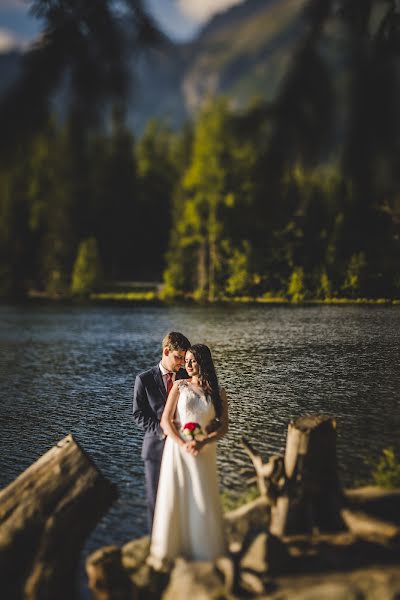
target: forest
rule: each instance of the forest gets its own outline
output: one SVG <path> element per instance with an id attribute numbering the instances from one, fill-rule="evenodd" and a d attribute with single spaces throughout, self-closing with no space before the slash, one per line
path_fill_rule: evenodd
<path id="1" fill-rule="evenodd" d="M 309 24 L 274 104 L 255 97 L 246 108 L 237 109 L 230 98 L 210 98 L 179 131 L 171 129 L 166 122 L 151 120 L 138 136 L 126 124 L 124 110 L 117 101 L 100 124 L 83 123 L 72 110 L 64 119 L 52 113 L 0 162 L 0 295 L 4 298 L 22 298 L 39 293 L 51 298 L 82 297 L 111 288 L 119 282 L 161 282 L 161 298 L 215 301 L 233 299 L 289 300 L 294 301 L 346 299 L 398 299 L 400 295 L 400 225 L 397 47 L 383 25 L 375 37 L 365 37 L 365 27 L 352 17 L 347 24 L 346 59 L 340 73 L 345 78 L 346 118 L 338 121 L 335 109 L 340 102 L 333 87 L 338 78 L 338 67 L 325 59 L 320 47 L 327 15 L 323 3 L 314 2 L 318 10 L 308 12 Z"/>
<path id="2" fill-rule="evenodd" d="M 59 127 L 54 121 L 33 140 L 28 153 L 21 153 L 17 162 L 0 173 L 2 263 L 1 268 L 1 291 L 3 296 L 27 294 L 31 290 L 42 290 L 50 296 L 84 295 L 114 281 L 164 281 L 163 296 L 215 300 L 232 297 L 287 297 L 295 301 L 306 299 L 399 297 L 400 291 L 400 223 L 394 218 L 385 194 L 365 198 L 358 196 L 353 182 L 333 162 L 310 169 L 299 163 L 286 168 L 277 181 L 265 167 L 269 124 L 268 112 L 261 101 L 241 114 L 230 111 L 227 101 L 221 99 L 206 106 L 196 120 L 177 134 L 161 123 L 151 121 L 138 141 L 115 112 L 109 132 L 90 134 L 75 130 L 72 122 Z"/>

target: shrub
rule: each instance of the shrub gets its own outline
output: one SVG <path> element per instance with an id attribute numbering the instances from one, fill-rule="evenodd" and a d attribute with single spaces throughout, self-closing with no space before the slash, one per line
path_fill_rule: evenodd
<path id="1" fill-rule="evenodd" d="M 289 281 L 288 290 L 288 294 L 292 302 L 296 303 L 303 301 L 305 295 L 304 282 L 304 272 L 303 268 L 299 267 L 294 269 L 292 273 Z"/>
<path id="2" fill-rule="evenodd" d="M 231 492 L 226 490 L 221 493 L 221 501 L 222 507 L 224 512 L 228 512 L 248 503 L 256 499 L 259 495 L 259 491 L 257 487 L 251 486 L 239 495 L 236 495 Z"/>
<path id="3" fill-rule="evenodd" d="M 400 457 L 396 453 L 394 447 L 389 447 L 382 450 L 381 456 L 380 456 L 371 473 L 372 480 L 375 485 L 388 488 L 400 487 Z"/>

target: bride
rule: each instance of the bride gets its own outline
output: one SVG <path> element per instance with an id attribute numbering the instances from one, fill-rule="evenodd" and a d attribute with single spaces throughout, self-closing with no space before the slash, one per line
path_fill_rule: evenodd
<path id="1" fill-rule="evenodd" d="M 185 365 L 190 379 L 183 379 L 175 382 L 168 397 L 161 421 L 161 426 L 167 436 L 162 461 L 148 563 L 156 569 L 161 569 L 178 556 L 191 560 L 210 561 L 225 553 L 225 545 L 222 514 L 220 502 L 216 461 L 216 443 L 228 430 L 227 398 L 224 389 L 219 387 L 210 349 L 202 344 L 195 344 L 186 352 Z"/>

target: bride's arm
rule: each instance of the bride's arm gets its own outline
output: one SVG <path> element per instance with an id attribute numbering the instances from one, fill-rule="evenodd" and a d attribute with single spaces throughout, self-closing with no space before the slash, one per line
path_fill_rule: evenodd
<path id="1" fill-rule="evenodd" d="M 183 447 L 187 445 L 180 437 L 174 424 L 174 417 L 179 396 L 179 391 L 178 382 L 176 381 L 173 386 L 168 396 L 164 410 L 162 415 L 160 424 L 165 434 L 169 437 L 176 443 Z"/>

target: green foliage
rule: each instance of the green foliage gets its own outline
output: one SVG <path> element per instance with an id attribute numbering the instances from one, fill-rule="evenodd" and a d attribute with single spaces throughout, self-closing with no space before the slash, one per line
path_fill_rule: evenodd
<path id="1" fill-rule="evenodd" d="M 362 252 L 360 252 L 352 255 L 348 264 L 345 275 L 345 279 L 343 285 L 343 290 L 350 293 L 351 297 L 355 297 L 357 293 L 361 292 L 362 287 L 361 285 L 363 276 L 366 266 L 365 254 Z"/>
<path id="2" fill-rule="evenodd" d="M 319 279 L 319 286 L 317 290 L 317 297 L 326 300 L 330 298 L 331 298 L 332 292 L 332 287 L 327 273 L 325 269 L 321 272 Z"/>
<path id="3" fill-rule="evenodd" d="M 248 291 L 250 283 L 250 245 L 248 241 L 243 241 L 241 249 L 235 247 L 227 261 L 228 276 L 226 280 L 226 285 L 225 289 L 227 294 L 232 296 L 239 295 L 245 295 Z"/>
<path id="4" fill-rule="evenodd" d="M 296 303 L 301 302 L 304 298 L 305 293 L 304 286 L 304 273 L 303 268 L 297 266 L 293 271 L 290 277 L 288 288 L 288 294 L 292 302 Z"/>
<path id="5" fill-rule="evenodd" d="M 376 485 L 388 488 L 400 487 L 400 456 L 395 451 L 394 447 L 390 447 L 382 450 L 381 456 L 373 467 L 371 474 L 372 482 Z"/>
<path id="6" fill-rule="evenodd" d="M 102 280 L 102 271 L 96 238 L 92 237 L 84 240 L 80 243 L 72 274 L 71 293 L 75 295 L 86 296 L 95 291 L 99 286 Z"/>
<path id="7" fill-rule="evenodd" d="M 171 260 L 169 263 L 167 268 L 164 273 L 163 280 L 163 286 L 160 295 L 161 299 L 166 300 L 170 300 L 175 298 L 179 296 L 184 288 L 183 276 L 183 272 L 182 265 L 178 262 Z"/>
<path id="8" fill-rule="evenodd" d="M 243 505 L 251 502 L 259 497 L 259 492 L 257 487 L 251 486 L 245 491 L 238 495 L 235 494 L 226 490 L 220 494 L 223 512 L 228 512 L 236 509 Z"/>
<path id="9" fill-rule="evenodd" d="M 95 236 L 98 242 L 105 276 L 111 280 L 132 279 L 138 275 L 133 269 L 142 263 L 132 259 L 142 244 L 143 228 L 139 223 L 138 187 L 134 149 L 134 137 L 124 123 L 122 114 L 116 109 L 113 114 L 110 135 L 97 137 L 91 141 L 89 149 L 90 175 L 87 197 L 82 199 L 81 205 L 89 205 L 88 217 L 85 229 L 81 229 L 79 239 Z"/>
<path id="10" fill-rule="evenodd" d="M 220 99 L 205 106 L 195 121 L 177 134 L 161 123 L 151 122 L 137 142 L 125 125 L 121 113 L 115 110 L 107 133 L 98 131 L 86 136 L 72 120 L 61 127 L 50 122 L 15 165 L 0 168 L 0 296 L 24 295 L 32 288 L 57 297 L 70 293 L 72 277 L 74 291 L 90 289 L 71 273 L 77 266 L 76 249 L 80 240 L 96 238 L 105 281 L 165 281 L 160 296 L 165 299 L 192 298 L 197 300 L 274 301 L 301 302 L 314 299 L 325 302 L 372 300 L 376 302 L 399 296 L 400 224 L 396 199 L 375 190 L 375 202 L 363 195 L 352 180 L 345 177 L 339 164 L 306 168 L 299 160 L 287 164 L 278 179 L 266 166 L 272 124 L 270 112 L 263 102 L 255 102 L 247 111 L 233 112 L 226 101 Z"/>
<path id="11" fill-rule="evenodd" d="M 33 265 L 32 246 L 33 241 L 29 223 L 29 202 L 27 196 L 28 180 L 26 174 L 27 162 L 25 156 L 19 156 L 20 163 L 9 170 L 0 170 L 0 297 L 14 297 L 23 296 L 26 292 Z"/>
<path id="12" fill-rule="evenodd" d="M 172 293 L 177 280 L 186 281 L 190 292 L 196 300 L 216 300 L 221 292 L 220 280 L 222 275 L 221 268 L 221 250 L 224 214 L 231 209 L 233 202 L 233 194 L 229 182 L 228 170 L 231 162 L 231 137 L 228 108 L 225 101 L 221 100 L 213 104 L 207 105 L 199 116 L 194 136 L 191 160 L 182 178 L 182 194 L 180 198 L 181 213 L 176 215 L 172 234 L 173 240 L 171 244 L 173 260 L 182 265 L 180 274 L 172 263 L 167 267 L 165 278 L 167 289 Z M 185 264 L 185 255 L 190 252 L 192 260 Z"/>
<path id="13" fill-rule="evenodd" d="M 135 232 L 136 242 L 140 254 L 145 247 L 146 262 L 138 261 L 136 265 L 136 277 L 154 280 L 160 280 L 164 268 L 171 226 L 171 213 L 175 211 L 172 205 L 174 191 L 183 170 L 186 166 L 188 158 L 187 146 L 190 146 L 190 132 L 185 130 L 181 135 L 174 134 L 166 125 L 151 119 L 135 148 L 135 157 L 137 165 L 137 213 L 138 225 Z M 151 230 L 151 244 L 148 238 Z M 166 292 L 171 287 L 167 284 Z"/>

